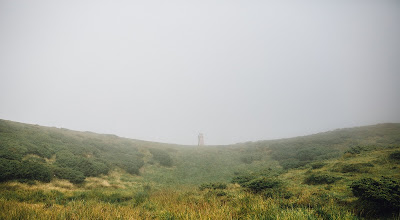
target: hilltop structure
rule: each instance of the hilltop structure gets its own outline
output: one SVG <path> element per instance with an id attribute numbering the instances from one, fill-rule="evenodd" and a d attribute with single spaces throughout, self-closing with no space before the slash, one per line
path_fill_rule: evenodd
<path id="1" fill-rule="evenodd" d="M 204 137 L 202 133 L 199 133 L 198 138 L 198 146 L 203 146 L 204 144 Z"/>

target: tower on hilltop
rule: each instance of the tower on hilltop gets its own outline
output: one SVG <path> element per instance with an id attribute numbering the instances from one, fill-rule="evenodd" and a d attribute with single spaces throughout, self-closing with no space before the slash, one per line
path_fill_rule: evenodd
<path id="1" fill-rule="evenodd" d="M 203 146 L 204 144 L 204 137 L 202 133 L 199 133 L 198 138 L 198 146 Z"/>

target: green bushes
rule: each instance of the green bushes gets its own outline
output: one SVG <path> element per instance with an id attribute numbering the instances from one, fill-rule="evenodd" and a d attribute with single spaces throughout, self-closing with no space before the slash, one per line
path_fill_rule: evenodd
<path id="1" fill-rule="evenodd" d="M 352 147 L 346 151 L 345 150 L 345 155 L 346 153 L 349 154 L 361 154 L 359 153 L 367 151 L 371 151 L 377 148 L 374 146 L 354 146 Z"/>
<path id="2" fill-rule="evenodd" d="M 75 155 L 70 152 L 66 151 L 61 151 L 56 154 L 56 165 L 60 167 L 69 168 L 80 172 L 85 176 L 87 177 L 92 176 L 97 176 L 101 174 L 107 174 L 110 168 L 105 164 L 95 159 L 78 156 Z"/>
<path id="3" fill-rule="evenodd" d="M 327 164 L 323 162 L 314 162 L 316 163 L 312 163 L 311 166 L 312 169 L 318 169 L 323 167 Z"/>
<path id="4" fill-rule="evenodd" d="M 242 187 L 254 193 L 258 193 L 262 192 L 267 189 L 276 189 L 282 186 L 282 182 L 274 177 L 270 177 L 259 175 L 239 175 L 241 176 L 237 176 L 232 179 L 232 183 L 236 183 L 240 185 Z"/>
<path id="5" fill-rule="evenodd" d="M 368 172 L 368 167 L 372 167 L 375 166 L 371 163 L 355 163 L 353 164 L 346 164 L 342 166 L 341 171 L 343 173 L 355 172 L 358 173 L 364 173 Z"/>
<path id="6" fill-rule="evenodd" d="M 114 167 L 120 167 L 129 173 L 134 174 L 139 174 L 139 170 L 144 164 L 142 154 L 138 152 L 135 141 L 119 138 L 115 136 L 105 135 L 100 135 L 88 132 L 77 132 L 64 129 L 42 127 L 34 125 L 30 125 L 0 120 L 0 160 L 0 168 L 5 171 L 0 173 L 0 181 L 30 179 L 45 181 L 50 181 L 52 176 L 48 173 L 53 173 L 59 178 L 67 179 L 74 183 L 78 183 L 82 182 L 82 175 L 85 177 L 106 174 Z M 24 163 L 34 163 L 35 170 L 24 169 L 18 172 L 19 166 L 25 166 Z M 31 162 L 22 162 L 27 159 Z M 53 164 L 53 156 L 56 160 Z"/>
<path id="7" fill-rule="evenodd" d="M 341 179 L 342 179 L 342 177 L 338 177 L 329 175 L 328 174 L 320 173 L 313 173 L 305 178 L 304 183 L 310 185 L 330 184 L 331 184 Z"/>
<path id="8" fill-rule="evenodd" d="M 352 163 L 348 164 L 338 163 L 335 164 L 335 168 L 331 170 L 335 172 L 348 173 L 367 173 L 369 172 L 371 167 L 374 167 L 374 164 L 367 162 L 369 163 Z"/>
<path id="9" fill-rule="evenodd" d="M 371 212 L 370 214 L 379 214 L 387 212 L 395 212 L 400 210 L 400 185 L 398 181 L 386 177 L 382 177 L 379 181 L 369 178 L 364 178 L 354 182 L 350 186 L 350 187 L 354 195 L 359 198 L 359 203 L 364 210 Z"/>
<path id="10" fill-rule="evenodd" d="M 202 191 L 206 189 L 216 190 L 217 189 L 226 189 L 227 187 L 228 186 L 224 183 L 206 183 L 208 184 L 204 184 L 200 185 L 199 189 Z"/>
<path id="11" fill-rule="evenodd" d="M 20 165 L 18 173 L 19 173 L 19 179 L 38 180 L 44 182 L 50 182 L 51 180 L 51 170 L 46 166 L 40 163 L 29 161 L 22 161 Z"/>
<path id="12" fill-rule="evenodd" d="M 264 177 L 259 177 L 243 184 L 241 185 L 245 188 L 254 193 L 259 193 L 267 189 L 278 188 L 280 185 L 281 187 L 281 181 L 277 180 L 279 179 Z"/>
<path id="13" fill-rule="evenodd" d="M 400 151 L 396 151 L 394 152 L 389 155 L 389 158 L 393 160 L 398 161 L 400 162 Z"/>
<path id="14" fill-rule="evenodd" d="M 70 168 L 66 167 L 53 167 L 53 175 L 61 179 L 66 179 L 70 181 L 71 183 L 78 184 L 84 182 L 85 178 L 85 177 L 82 172 L 74 170 Z"/>
<path id="15" fill-rule="evenodd" d="M 240 158 L 241 161 L 246 164 L 250 164 L 254 162 L 255 161 L 260 161 L 262 157 L 261 158 L 261 154 L 245 154 L 247 155 L 242 155 Z"/>
<path id="16" fill-rule="evenodd" d="M 45 182 L 49 182 L 51 179 L 51 170 L 46 166 L 41 163 L 26 160 L 21 162 L 14 160 L 8 160 L 0 157 L 0 181 L 2 182 L 15 179 L 26 180 L 37 180 Z"/>
<path id="17" fill-rule="evenodd" d="M 156 149 L 152 148 L 154 149 L 149 149 L 150 153 L 153 155 L 153 159 L 159 162 L 160 165 L 168 167 L 171 167 L 173 164 L 172 158 L 170 156 L 166 151 L 158 149 Z"/>

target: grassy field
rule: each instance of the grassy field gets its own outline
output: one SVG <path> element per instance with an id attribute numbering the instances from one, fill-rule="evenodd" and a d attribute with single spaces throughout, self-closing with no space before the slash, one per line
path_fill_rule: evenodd
<path id="1" fill-rule="evenodd" d="M 1 173 L 0 194 L 0 219 L 365 219 L 400 219 L 400 124 L 387 124 L 339 130 L 308 136 L 288 139 L 242 143 L 228 146 L 209 146 L 201 147 L 173 145 L 126 139 L 113 136 L 30 125 L 0 120 L 0 169 Z"/>

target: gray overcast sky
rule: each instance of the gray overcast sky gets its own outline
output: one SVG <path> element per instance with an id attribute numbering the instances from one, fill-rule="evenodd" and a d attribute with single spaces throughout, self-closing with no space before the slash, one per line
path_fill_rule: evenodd
<path id="1" fill-rule="evenodd" d="M 206 144 L 223 144 L 297 136 L 340 128 L 388 122 L 400 122 L 400 1 L 394 0 L 266 1 L 242 0 L 163 1 L 159 0 L 108 1 L 0 0 L 0 118 L 28 123 L 60 127 L 76 130 L 109 133 L 131 138 L 170 143 L 197 144 L 197 133 L 204 132 Z"/>

